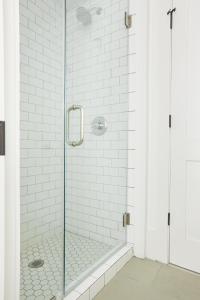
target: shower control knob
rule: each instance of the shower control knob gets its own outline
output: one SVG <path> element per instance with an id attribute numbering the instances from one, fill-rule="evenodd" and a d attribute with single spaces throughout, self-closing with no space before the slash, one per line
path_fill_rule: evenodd
<path id="1" fill-rule="evenodd" d="M 107 130 L 107 122 L 104 117 L 99 116 L 101 117 L 96 117 L 93 121 L 91 126 L 92 130 L 92 133 L 95 135 L 100 136 L 104 134 Z"/>

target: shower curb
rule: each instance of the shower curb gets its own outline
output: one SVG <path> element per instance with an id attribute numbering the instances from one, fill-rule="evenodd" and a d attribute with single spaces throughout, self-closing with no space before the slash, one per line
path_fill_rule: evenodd
<path id="1" fill-rule="evenodd" d="M 92 300 L 112 279 L 123 267 L 134 255 L 133 248 L 133 244 L 128 244 L 120 250 L 102 265 L 85 280 L 78 286 L 68 295 L 63 299 L 65 300 Z"/>

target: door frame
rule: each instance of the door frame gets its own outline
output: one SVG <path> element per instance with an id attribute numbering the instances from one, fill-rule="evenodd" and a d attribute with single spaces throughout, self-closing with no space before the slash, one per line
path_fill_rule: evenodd
<path id="1" fill-rule="evenodd" d="M 171 36 L 172 32 L 169 26 L 169 17 L 166 12 L 173 7 L 173 0 L 151 0 L 149 3 L 149 67 L 148 72 L 149 76 L 148 101 L 148 168 L 147 191 L 147 215 L 146 238 L 146 257 L 155 260 L 165 263 L 170 263 L 170 228 L 168 225 L 168 214 L 170 210 L 170 160 L 171 136 L 169 126 L 169 114 L 171 114 L 171 74 L 172 69 Z"/>
<path id="2" fill-rule="evenodd" d="M 4 46 L 4 96 L 5 106 L 6 138 L 5 174 L 5 236 L 4 245 L 6 250 L 5 254 L 4 291 L 4 299 L 19 300 L 20 280 L 20 168 L 20 128 L 19 124 L 20 118 L 20 94 L 19 47 L 19 0 L 1 0 L 3 4 Z"/>
<path id="3" fill-rule="evenodd" d="M 5 209 L 5 156 L 0 156 L 0 189 L 1 193 L 0 198 L 0 264 L 1 268 L 0 269 L 0 299 L 4 299 L 4 267 L 5 245 L 5 217 L 4 213 Z M 4 105 L 4 45 L 3 41 L 4 37 L 3 14 L 3 2 L 4 1 L 0 0 L 0 119 L 1 121 L 5 121 Z"/>

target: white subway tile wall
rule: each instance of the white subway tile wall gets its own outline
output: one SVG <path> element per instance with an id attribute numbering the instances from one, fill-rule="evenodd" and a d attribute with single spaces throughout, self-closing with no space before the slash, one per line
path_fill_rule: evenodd
<path id="1" fill-rule="evenodd" d="M 82 1 L 85 8 L 102 7 L 101 15 L 96 15 L 92 9 L 92 23 L 86 27 L 77 20 L 75 8 L 67 11 L 66 42 L 67 53 L 66 58 L 66 107 L 75 103 L 83 105 L 85 113 L 85 140 L 83 145 L 78 148 L 66 148 L 66 230 L 113 245 L 125 241 L 125 231 L 122 227 L 122 213 L 126 210 L 127 188 L 128 184 L 128 202 L 131 212 L 134 205 L 133 201 L 135 169 L 135 103 L 136 99 L 135 82 L 135 30 L 130 30 L 130 41 L 128 50 L 127 30 L 124 25 L 124 13 L 128 8 L 128 0 L 96 0 L 92 1 Z M 61 229 L 63 225 L 62 220 L 64 200 L 63 192 L 64 144 L 64 91 L 64 76 L 63 72 L 64 62 L 64 0 L 20 0 L 21 78 L 21 236 L 22 244 L 33 242 Z M 91 131 L 91 123 L 96 116 L 104 116 L 107 122 L 108 128 L 104 136 L 94 136 Z M 71 121 L 74 128 L 72 135 L 77 138 L 78 116 Z"/>
<path id="2" fill-rule="evenodd" d="M 20 47 L 21 69 L 20 79 L 21 85 L 21 243 L 22 247 L 28 244 L 33 243 L 63 229 L 64 185 L 63 175 L 64 169 L 64 134 L 63 130 L 64 126 L 64 0 L 20 0 Z"/>
<path id="3" fill-rule="evenodd" d="M 129 94 L 128 84 L 134 77 L 135 69 L 129 66 L 129 62 L 134 63 L 134 53 L 128 54 L 128 32 L 124 23 L 124 14 L 128 9 L 128 0 L 93 0 L 84 2 L 84 6 L 92 15 L 91 23 L 87 25 L 82 24 L 77 18 L 77 6 L 72 9 L 67 9 L 66 44 L 66 96 L 67 108 L 76 103 L 84 107 L 85 123 L 85 132 L 84 143 L 79 147 L 75 148 L 68 146 L 66 150 L 66 226 L 67 230 L 110 245 L 123 244 L 126 240 L 126 231 L 122 225 L 123 214 L 127 209 L 127 181 L 131 189 L 133 189 L 132 177 L 134 170 L 134 149 L 131 144 L 129 154 L 130 170 L 128 166 L 128 136 L 134 136 L 135 125 L 131 118 L 134 118 L 134 108 L 132 104 L 132 97 L 134 97 L 135 89 L 131 87 Z M 106 118 L 107 124 L 107 132 L 101 136 L 94 135 L 92 131 L 92 122 L 98 116 Z M 71 113 L 71 137 L 77 139 L 79 135 L 79 118 L 78 113 Z M 96 14 L 94 8 L 102 8 L 100 15 Z M 128 123 L 128 116 L 131 121 Z M 130 133 L 127 127 L 130 126 Z"/>
<path id="4" fill-rule="evenodd" d="M 108 249 L 125 242 L 134 243 L 134 214 L 136 146 L 136 63 L 135 26 L 128 31 L 124 26 L 124 12 L 128 10 L 128 0 L 67 0 L 66 39 L 66 56 L 64 61 L 65 42 L 65 13 L 64 0 L 20 0 L 20 47 L 21 69 L 21 244 L 22 248 L 37 243 L 63 231 L 64 199 L 64 188 L 66 193 L 65 197 L 66 233 L 69 237 L 70 232 L 108 245 Z M 84 124 L 85 128 L 84 144 L 79 147 L 73 148 L 68 146 L 64 135 L 64 116 L 71 104 L 79 104 L 83 106 L 85 118 Z M 93 134 L 91 125 L 94 119 L 99 116 L 105 117 L 107 125 L 107 132 L 102 136 L 97 136 Z M 88 9 L 92 16 L 90 24 L 84 25 L 77 19 L 76 10 L 80 5 Z M 77 139 L 79 135 L 79 116 L 77 112 L 71 114 L 71 138 Z M 125 230 L 122 226 L 122 214 L 128 210 L 131 214 L 131 225 Z M 102 282 L 97 282 L 91 292 L 92 296 L 103 287 Z M 66 59 L 66 89 L 64 94 L 64 69 Z M 130 1 L 130 12 L 136 17 L 133 5 L 134 1 Z M 64 142 L 66 147 L 66 163 L 64 166 Z M 61 267 L 63 254 L 57 258 Z M 95 12 L 97 7 L 101 7 L 100 14 Z M 64 186 L 64 171 L 66 176 L 65 187 Z M 64 108 L 64 95 L 66 103 Z"/>

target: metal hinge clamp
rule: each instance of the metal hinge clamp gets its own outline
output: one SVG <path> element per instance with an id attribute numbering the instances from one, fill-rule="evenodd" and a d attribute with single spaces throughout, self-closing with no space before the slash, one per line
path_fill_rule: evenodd
<path id="1" fill-rule="evenodd" d="M 130 223 L 130 213 L 124 213 L 123 216 L 123 227 L 125 227 L 129 225 L 130 225 L 131 221 Z"/>
<path id="2" fill-rule="evenodd" d="M 132 26 L 132 15 L 129 15 L 126 11 L 125 13 L 125 25 L 127 29 L 130 29 Z"/>

